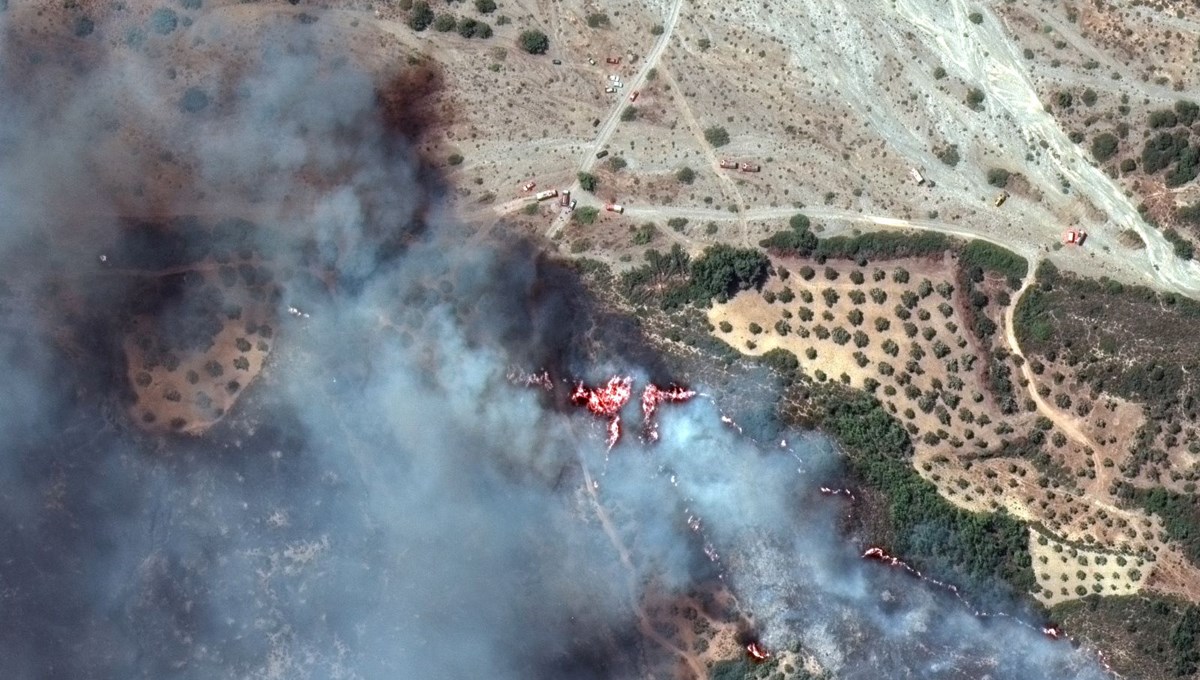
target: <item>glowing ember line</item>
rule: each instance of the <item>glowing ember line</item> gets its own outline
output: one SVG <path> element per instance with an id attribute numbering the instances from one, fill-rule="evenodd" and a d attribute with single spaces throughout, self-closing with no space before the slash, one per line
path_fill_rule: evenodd
<path id="1" fill-rule="evenodd" d="M 924 576 L 918 571 L 899 559 L 890 555 L 880 547 L 870 547 L 863 553 L 862 558 L 875 560 L 890 566 L 902 568 L 911 574 L 925 581 L 942 588 L 954 594 L 959 601 L 971 608 L 975 616 L 982 618 L 1007 618 L 1031 630 L 1040 631 L 1044 635 L 1052 640 L 1066 640 L 1078 645 L 1078 641 L 1074 638 L 1065 634 L 1062 630 L 1055 626 L 1036 627 L 1019 618 L 1004 612 L 996 612 L 992 613 L 974 609 L 954 585 Z M 1113 672 L 1100 649 L 1091 649 L 1099 661 L 1107 671 Z"/>
<path id="2" fill-rule="evenodd" d="M 620 437 L 620 411 L 629 400 L 632 393 L 632 379 L 628 377 L 613 377 L 601 388 L 590 388 L 580 381 L 570 397 L 573 403 L 584 406 L 594 415 L 610 419 L 607 429 L 607 445 L 611 449 Z"/>
<path id="3" fill-rule="evenodd" d="M 757 663 L 762 663 L 769 659 L 771 655 L 769 651 L 758 642 L 750 642 L 745 647 L 747 654 L 751 660 Z"/>
<path id="4" fill-rule="evenodd" d="M 641 399 L 641 403 L 643 414 L 643 426 L 644 438 L 650 441 L 657 441 L 658 437 L 657 424 L 653 417 L 659 405 L 665 402 L 677 403 L 687 401 L 696 395 L 695 391 L 675 386 L 665 389 L 660 388 L 652 382 L 644 388 Z"/>

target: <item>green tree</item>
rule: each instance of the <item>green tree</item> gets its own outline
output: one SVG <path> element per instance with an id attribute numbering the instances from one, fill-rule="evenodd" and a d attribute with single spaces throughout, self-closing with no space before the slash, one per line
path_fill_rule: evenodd
<path id="1" fill-rule="evenodd" d="M 530 54 L 538 55 L 543 54 L 549 49 L 549 40 L 545 33 L 538 30 L 526 30 L 521 33 L 519 37 L 519 44 L 523 50 Z"/>
<path id="2" fill-rule="evenodd" d="M 591 13 L 586 18 L 586 22 L 589 27 L 593 29 L 610 26 L 610 21 L 608 15 L 604 13 Z"/>
<path id="3" fill-rule="evenodd" d="M 457 20 L 454 15 L 448 13 L 444 13 L 437 16 L 432 25 L 434 29 L 439 32 L 446 32 L 453 31 L 457 25 Z"/>
<path id="4" fill-rule="evenodd" d="M 704 136 L 707 142 L 714 147 L 720 147 L 728 144 L 730 140 L 729 135 L 725 128 L 720 126 L 715 126 L 705 129 Z"/>
<path id="5" fill-rule="evenodd" d="M 696 173 L 689 167 L 684 166 L 677 171 L 675 175 L 678 181 L 684 184 L 691 185 L 694 181 L 696 177 Z"/>
<path id="6" fill-rule="evenodd" d="M 475 7 L 478 12 L 484 14 L 489 14 L 495 11 L 497 7 L 495 0 L 475 0 Z"/>
<path id="7" fill-rule="evenodd" d="M 413 3 L 412 9 L 408 19 L 408 24 L 411 29 L 418 32 L 426 30 L 435 20 L 435 16 L 427 1 L 421 0 Z"/>
<path id="8" fill-rule="evenodd" d="M 584 172 L 579 172 L 577 178 L 581 186 L 585 191 L 592 192 L 594 191 L 598 183 L 597 178 L 592 174 Z"/>
<path id="9" fill-rule="evenodd" d="M 970 88 L 965 99 L 968 106 L 974 110 L 980 110 L 985 99 L 983 92 L 977 88 Z"/>
<path id="10" fill-rule="evenodd" d="M 1111 133 L 1102 133 L 1093 137 L 1091 145 L 1091 152 L 1098 162 L 1104 162 L 1110 159 L 1117 153 L 1118 147 L 1118 140 L 1116 136 Z"/>
<path id="11" fill-rule="evenodd" d="M 623 122 L 630 122 L 635 120 L 638 116 L 638 110 L 633 106 L 627 106 L 622 111 L 620 115 L 620 120 Z"/>
<path id="12" fill-rule="evenodd" d="M 1010 172 L 1002 168 L 990 168 L 987 173 L 987 184 L 1000 188 L 1006 187 L 1011 176 Z"/>
<path id="13" fill-rule="evenodd" d="M 691 285 L 697 299 L 708 299 L 732 294 L 740 290 L 759 287 L 766 280 L 769 264 L 768 258 L 762 253 L 756 250 L 735 248 L 724 243 L 708 247 L 691 265 Z"/>

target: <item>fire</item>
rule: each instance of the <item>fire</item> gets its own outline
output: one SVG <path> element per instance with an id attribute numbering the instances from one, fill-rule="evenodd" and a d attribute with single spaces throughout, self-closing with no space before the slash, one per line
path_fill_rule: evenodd
<path id="1" fill-rule="evenodd" d="M 835 489 L 823 486 L 818 488 L 822 494 L 831 496 L 842 495 L 848 496 L 852 500 L 856 500 L 853 492 L 848 489 L 842 488 Z M 867 555 L 863 556 L 867 558 Z"/>
<path id="2" fill-rule="evenodd" d="M 571 396 L 572 403 L 584 406 L 595 415 L 609 419 L 606 442 L 611 450 L 620 436 L 620 411 L 630 399 L 632 392 L 632 378 L 616 376 L 610 379 L 605 386 L 598 388 L 590 388 L 582 382 L 578 383 Z"/>
<path id="3" fill-rule="evenodd" d="M 750 642 L 745 647 L 747 653 L 750 659 L 757 663 L 762 663 L 769 659 L 771 655 L 769 651 L 758 642 Z"/>
<path id="4" fill-rule="evenodd" d="M 1052 639 L 1057 640 L 1061 637 L 1062 633 L 1058 628 L 1053 626 L 1049 626 L 1042 629 L 1043 634 Z"/>
<path id="5" fill-rule="evenodd" d="M 669 402 L 673 403 L 686 401 L 696 395 L 695 391 L 675 386 L 665 389 L 660 388 L 652 382 L 644 388 L 641 399 L 641 403 L 643 414 L 643 426 L 646 438 L 651 441 L 656 441 L 658 437 L 657 426 L 653 419 L 653 415 L 657 409 L 658 405 L 664 402 Z"/>

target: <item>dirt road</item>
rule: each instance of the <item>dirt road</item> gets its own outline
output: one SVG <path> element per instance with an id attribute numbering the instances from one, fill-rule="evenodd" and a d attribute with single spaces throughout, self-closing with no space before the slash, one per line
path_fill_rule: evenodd
<path id="1" fill-rule="evenodd" d="M 632 93 L 644 85 L 648 72 L 655 67 L 670 41 L 678 21 L 683 0 L 673 0 L 669 11 L 663 23 L 663 31 L 649 53 L 644 59 L 641 67 L 635 76 L 626 82 L 627 88 L 619 91 L 619 95 L 607 116 L 599 128 L 596 136 L 589 145 L 585 146 L 579 161 L 578 172 L 586 172 L 592 169 L 597 162 L 596 153 L 600 151 L 613 135 L 620 121 L 620 114 L 628 104 L 626 92 Z M 546 238 L 553 238 L 565 225 L 571 214 L 564 211 L 553 220 L 546 234 Z M 568 188 L 572 194 L 577 194 L 580 186 L 577 180 Z"/>
<path id="2" fill-rule="evenodd" d="M 1107 492 L 1109 480 L 1102 465 L 1101 446 L 1083 431 L 1077 419 L 1069 413 L 1052 406 L 1042 398 L 1037 389 L 1037 383 L 1030 362 L 1027 360 L 1022 363 L 1021 372 L 1026 382 L 1028 395 L 1035 403 L 1039 413 L 1053 422 L 1056 427 L 1078 444 L 1091 451 L 1093 468 L 1096 472 L 1095 478 L 1087 484 L 1088 498 L 1101 498 L 1107 496 Z M 1011 352 L 1026 359 L 1015 336 L 1015 311 L 1018 302 L 1034 281 L 1035 262 L 1031 262 L 1029 272 L 1024 279 L 1020 288 L 1012 297 L 1013 303 L 1006 308 L 1004 321 L 1005 338 Z"/>

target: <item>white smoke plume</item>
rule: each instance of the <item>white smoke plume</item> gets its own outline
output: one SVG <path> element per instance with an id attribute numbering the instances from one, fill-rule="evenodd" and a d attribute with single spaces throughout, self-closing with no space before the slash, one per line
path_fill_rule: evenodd
<path id="1" fill-rule="evenodd" d="M 384 95 L 397 93 L 321 39 L 329 27 L 281 9 L 275 26 L 239 44 L 235 17 L 183 10 L 174 49 L 202 39 L 207 68 L 167 75 L 168 45 L 139 12 L 117 13 L 80 38 L 75 14 L 12 6 L 0 15 L 0 176 L 5 274 L 0 339 L 8 405 L 0 419 L 0 654 L 9 678 L 565 678 L 636 678 L 669 656 L 640 633 L 634 603 L 648 580 L 682 591 L 720 571 L 771 645 L 805 644 L 838 677 L 1094 678 L 1102 674 L 1089 658 L 1007 621 L 981 622 L 952 598 L 858 558 L 837 532 L 838 502 L 816 496 L 817 472 L 838 463 L 823 439 L 798 437 L 791 450 L 763 449 L 724 425 L 711 403 L 667 404 L 658 411 L 660 443 L 647 448 L 630 436 L 608 455 L 601 423 L 566 406 L 565 385 L 549 392 L 512 385 L 505 376 L 512 364 L 595 381 L 609 368 L 658 377 L 666 369 L 627 322 L 594 308 L 573 276 L 523 243 L 465 245 L 470 230 L 439 208 L 439 183 L 397 127 Z M 113 274 L 132 262 L 187 268 L 230 248 L 261 252 L 281 283 L 275 348 L 268 369 L 218 425 L 199 437 L 146 435 L 129 419 L 121 324 L 130 307 L 145 306 L 138 276 Z M 185 287 L 143 309 L 165 321 L 198 303 Z M 150 245 L 132 238 L 131 218 L 155 223 Z M 169 219 L 193 214 L 200 225 L 241 217 L 215 233 Z M 182 103 L 191 87 L 203 92 L 207 106 L 188 112 Z M 704 541 L 687 523 L 700 517 Z"/>

